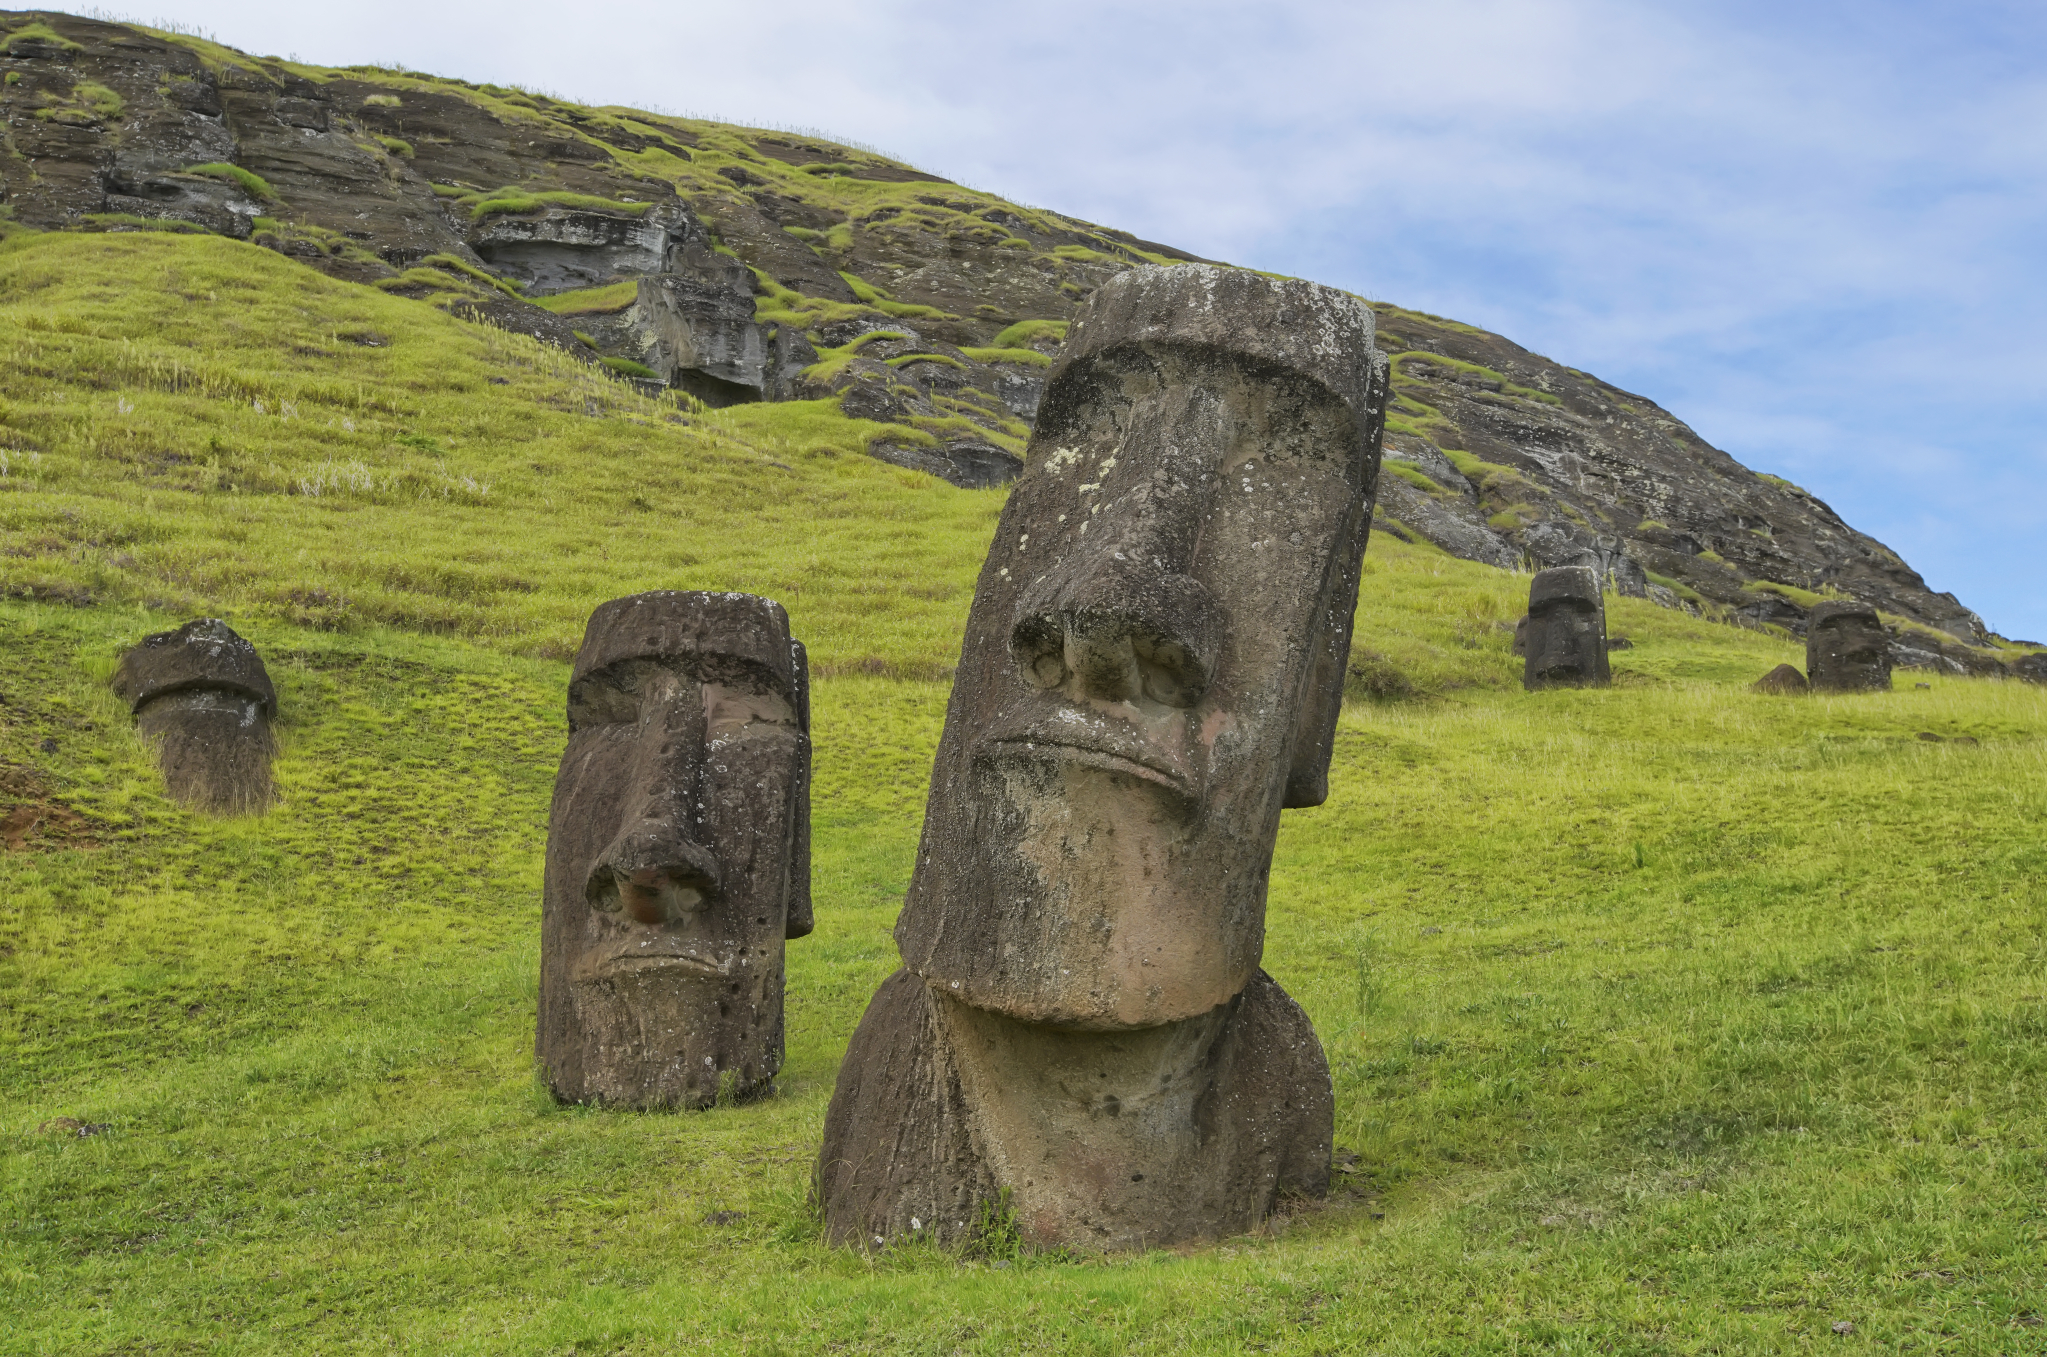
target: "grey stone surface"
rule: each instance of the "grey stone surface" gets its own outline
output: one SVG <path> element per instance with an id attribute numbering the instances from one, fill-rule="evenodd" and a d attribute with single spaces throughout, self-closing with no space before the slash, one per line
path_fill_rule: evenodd
<path id="1" fill-rule="evenodd" d="M 528 214 L 490 214 L 469 229 L 466 242 L 494 271 L 523 285 L 528 293 L 536 296 L 599 286 L 627 276 L 666 273 L 677 232 L 684 224 L 680 209 L 673 206 L 636 215 L 577 209 L 549 208 Z"/>
<path id="2" fill-rule="evenodd" d="M 1628 555 L 1620 539 L 1602 535 L 1594 538 L 1592 542 L 1567 563 L 1591 569 L 1604 588 L 1611 588 L 1618 594 L 1628 597 L 1647 597 L 1647 579 L 1642 566 Z"/>
<path id="3" fill-rule="evenodd" d="M 1836 691 L 1891 690 L 1891 644 L 1876 608 L 1859 601 L 1826 601 L 1810 609 L 1807 630 L 1807 676 L 1814 690 Z"/>
<path id="4" fill-rule="evenodd" d="M 912 1217 L 959 1227 L 1003 1188 L 1034 1243 L 1091 1248 L 1158 1246 L 1250 1228 L 1288 1191 L 1326 1190 L 1333 1104 L 1321 1051 L 1300 1011 L 1259 970 L 1268 866 L 1282 808 L 1322 802 L 1377 467 L 1387 381 L 1368 310 L 1335 290 L 1200 266 L 1138 269 L 1103 286 L 1075 328 L 1049 383 L 1023 476 L 1010 496 L 980 578 L 934 770 L 918 864 L 895 932 L 905 969 L 878 994 L 840 1072 L 819 1164 L 818 1191 L 831 1239 L 858 1243 L 904 1231 Z"/>
<path id="5" fill-rule="evenodd" d="M 175 630 L 149 636 L 125 653 L 112 684 L 135 715 L 140 732 L 154 747 L 170 795 L 189 807 L 217 814 L 261 813 L 276 799 L 271 767 L 276 748 L 270 725 L 278 710 L 274 688 L 256 648 L 219 619 L 196 619 Z"/>
<path id="6" fill-rule="evenodd" d="M 1531 581 L 1529 609 L 1523 639 L 1525 688 L 1529 690 L 1566 686 L 1602 686 L 1610 682 L 1602 590 L 1598 576 L 1586 566 L 1561 566 L 1538 571 Z"/>
<path id="7" fill-rule="evenodd" d="M 779 605 L 753 595 L 660 591 L 611 601 L 594 612 L 570 679 L 569 737 L 556 782 L 547 849 L 536 1053 L 557 1098 L 641 1108 L 709 1105 L 721 1096 L 742 1102 L 769 1092 L 783 1057 L 784 940 L 810 932 L 808 683 L 804 656 Z"/>

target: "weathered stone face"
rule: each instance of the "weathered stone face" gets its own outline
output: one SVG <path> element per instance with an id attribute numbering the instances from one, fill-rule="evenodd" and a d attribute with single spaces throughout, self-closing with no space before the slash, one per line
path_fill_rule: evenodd
<path id="1" fill-rule="evenodd" d="M 220 814 L 260 812 L 272 805 L 275 793 L 270 770 L 276 748 L 270 724 L 277 711 L 275 692 L 257 650 L 219 619 L 197 619 L 173 631 L 151 635 L 127 652 L 114 678 L 114 687 L 137 717 L 139 731 L 155 746 L 170 795 L 190 807 Z"/>
<path id="2" fill-rule="evenodd" d="M 707 1106 L 723 1091 L 740 1101 L 767 1092 L 783 1058 L 783 942 L 809 932 L 808 693 L 804 654 L 778 604 L 757 596 L 663 591 L 613 600 L 594 612 L 574 667 L 569 696 L 570 739 L 556 780 L 547 855 L 537 1053 L 557 1097 L 638 1107 Z"/>
<path id="3" fill-rule="evenodd" d="M 1875 608 L 1861 602 L 1827 602 L 1816 605 L 1807 617 L 1807 672 L 1813 689 L 1834 691 L 1889 690 L 1892 682 L 1889 641 Z"/>
<path id="4" fill-rule="evenodd" d="M 896 935 L 907 966 L 963 1002 L 1035 1021 L 1101 1028 L 1143 1027 L 1205 1012 L 1240 992 L 1260 957 L 1267 868 L 1281 808 L 1321 803 L 1377 463 L 1378 379 L 1369 312 L 1328 290 L 1193 266 L 1136 271 L 1106 286 L 1073 334 L 979 581 L 936 764 L 919 862 Z"/>
<path id="5" fill-rule="evenodd" d="M 1563 566 L 1539 571 L 1532 579 L 1524 642 L 1524 687 L 1529 690 L 1560 686 L 1603 686 L 1611 681 L 1607 655 L 1603 601 L 1599 576 L 1585 566 Z"/>
<path id="6" fill-rule="evenodd" d="M 978 584 L 934 771 L 920 856 L 896 935 L 905 966 L 875 997 L 848 1054 L 828 1118 L 817 1183 L 830 1237 L 841 1242 L 916 1230 L 954 1239 L 1006 1188 L 1026 1236 L 1038 1244 L 1109 1248 L 1164 1244 L 1254 1227 L 1282 1192 L 1326 1190 L 1333 1109 L 1326 1063 L 1306 1015 L 1258 968 L 1270 858 L 1281 808 L 1322 802 L 1378 463 L 1386 374 L 1364 307 L 1334 290 L 1206 267 L 1134 270 L 1098 290 L 1051 377 L 1030 452 Z"/>

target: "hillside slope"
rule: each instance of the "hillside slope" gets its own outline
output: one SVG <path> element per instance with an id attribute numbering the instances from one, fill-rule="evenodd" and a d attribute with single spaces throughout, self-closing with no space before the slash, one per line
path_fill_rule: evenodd
<path id="1" fill-rule="evenodd" d="M 868 453 L 972 487 L 1011 477 L 1049 364 L 1075 306 L 1113 270 L 1192 258 L 1179 250 L 962 187 L 871 152 L 807 137 L 615 108 L 587 108 L 529 92 L 379 68 L 330 69 L 250 56 L 192 37 L 41 12 L 0 15 L 6 142 L 0 161 L 1 211 L 31 229 L 204 231 L 256 242 L 322 271 L 529 335 L 712 404 L 819 399 L 862 422 Z M 1888 614 L 1906 664 L 1994 673 L 2015 653 L 1952 595 L 1934 593 L 1904 561 L 1795 486 L 1748 470 L 1651 403 L 1469 326 L 1377 303 L 1400 385 L 1379 516 L 1394 531 L 1476 562 L 1520 566 L 1591 562 L 1626 593 L 1796 635 L 1811 604 L 1834 593 L 1867 599 Z"/>

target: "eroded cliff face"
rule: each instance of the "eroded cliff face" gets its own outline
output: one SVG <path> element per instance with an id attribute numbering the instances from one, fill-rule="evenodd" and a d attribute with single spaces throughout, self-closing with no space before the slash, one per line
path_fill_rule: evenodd
<path id="1" fill-rule="evenodd" d="M 279 251 L 323 271 L 531 335 L 715 404 L 752 400 L 833 400 L 847 416 L 874 422 L 873 454 L 966 485 L 996 485 L 1014 477 L 1048 369 L 1077 303 L 1122 268 L 1193 259 L 1184 252 L 952 184 L 874 153 L 788 134 L 557 101 L 523 91 L 374 68 L 331 69 L 257 58 L 190 37 L 50 13 L 0 13 L 0 219 L 38 230 L 204 229 Z M 1903 662 L 1982 670 L 1999 664 L 1980 619 L 1799 487 L 1749 471 L 1652 403 L 1469 326 L 1381 305 L 1381 342 L 1395 357 L 1396 402 L 1376 511 L 1380 528 L 1500 567 L 1590 564 L 1624 591 L 1802 635 L 1806 612 L 1826 594 L 1861 598 L 1888 613 Z"/>
<path id="2" fill-rule="evenodd" d="M 1948 593 L 1932 593 L 1921 576 L 1883 544 L 1849 526 L 1826 503 L 1787 481 L 1750 471 L 1652 402 L 1472 327 L 1382 306 L 1380 339 L 1394 355 L 1396 402 L 1385 445 L 1392 474 L 1382 480 L 1381 512 L 1404 536 L 1425 537 L 1461 557 L 1507 565 L 1592 565 L 1627 593 L 1646 594 L 1670 606 L 1718 604 L 1751 624 L 1778 624 L 1802 636 L 1806 614 L 1825 592 L 1863 599 L 1910 623 L 1897 637 L 1909 660 L 1980 667 L 1993 661 L 1966 652 L 1992 640 L 1981 619 Z"/>

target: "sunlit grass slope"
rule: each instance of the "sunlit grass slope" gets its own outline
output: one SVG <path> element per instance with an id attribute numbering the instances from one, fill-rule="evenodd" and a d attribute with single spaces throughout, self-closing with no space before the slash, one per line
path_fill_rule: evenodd
<path id="1" fill-rule="evenodd" d="M 455 320 L 429 306 L 329 279 L 269 251 L 212 237 L 28 235 L 0 244 L 0 525 L 6 584 L 17 593 L 258 613 L 335 629 L 382 624 L 540 653 L 570 654 L 590 609 L 605 598 L 647 587 L 731 587 L 781 598 L 825 672 L 889 662 L 930 675 L 952 662 L 956 622 L 1001 504 L 998 493 L 966 491 L 859 455 L 871 430 L 819 402 L 764 406 L 708 416 L 655 400 L 549 347 Z"/>
<path id="2" fill-rule="evenodd" d="M 2040 1352 L 2047 1250 L 2047 689 L 1962 679 L 1856 698 L 1765 699 L 1745 684 L 1795 651 L 1781 642 L 1618 599 L 1613 690 L 1522 694 L 1507 646 L 1527 580 L 1375 538 L 1328 806 L 1288 814 L 1273 875 L 1267 966 L 1311 1013 L 1333 1066 L 1346 1167 L 1335 1199 L 1215 1247 L 1109 1261 L 827 1251 L 804 1204 L 810 1158 L 846 1038 L 895 955 L 888 934 L 910 869 L 949 664 L 1000 496 L 957 491 L 859 457 L 860 431 L 819 409 L 759 409 L 715 421 L 652 402 L 526 345 L 218 240 L 76 239 L 0 249 L 1 440 L 0 671 L 0 787 L 39 786 L 93 840 L 0 855 L 0 1351 L 1624 1353 L 1800 1351 L 1828 1344 L 1937 1352 Z M 649 1116 L 554 1108 L 531 1077 L 541 860 L 571 644 L 595 601 L 652 584 L 752 588 L 782 596 L 831 675 L 816 687 L 816 935 L 790 945 L 789 1060 L 778 1097 L 754 1107 Z M 124 646 L 197 610 L 224 612 L 263 649 L 281 694 L 280 808 L 262 819 L 207 821 L 171 806 L 106 681 Z M 336 496 L 297 485 L 326 462 L 372 466 L 380 488 Z M 60 1116 L 104 1128 L 89 1137 L 36 1128 Z"/>

